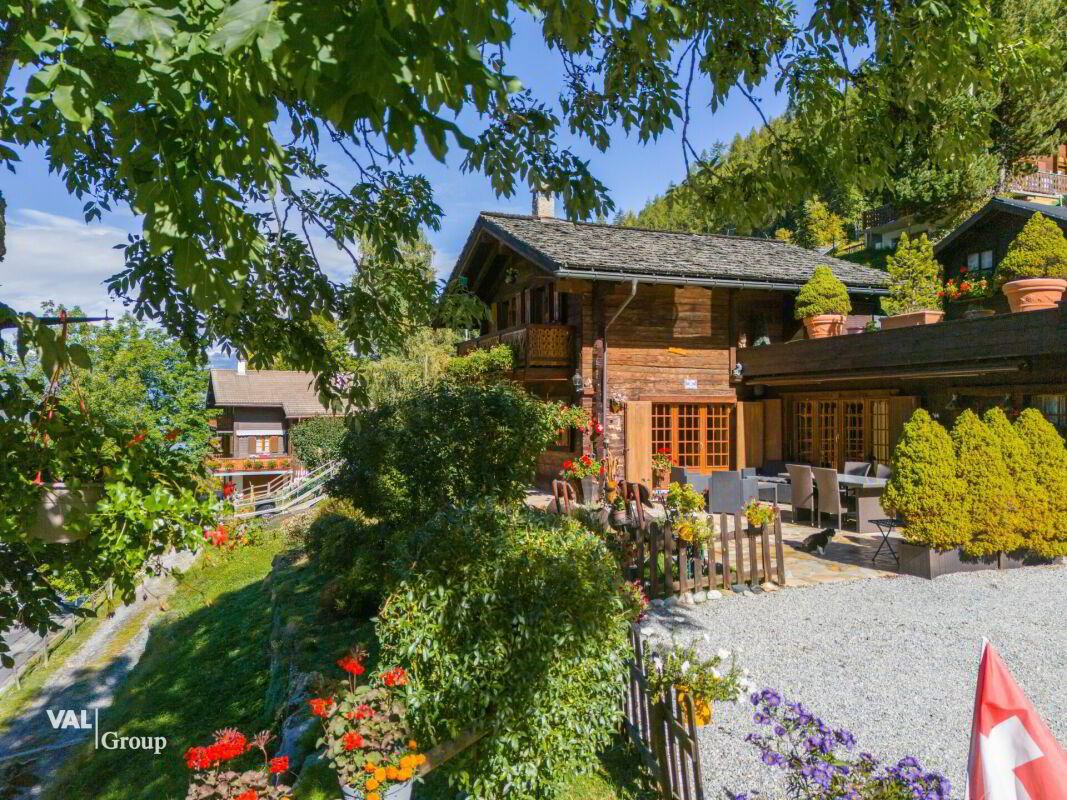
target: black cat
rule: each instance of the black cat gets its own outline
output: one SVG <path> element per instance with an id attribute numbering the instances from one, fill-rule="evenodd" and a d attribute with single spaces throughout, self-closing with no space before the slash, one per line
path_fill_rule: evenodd
<path id="1" fill-rule="evenodd" d="M 801 549 L 807 552 L 817 552 L 821 555 L 825 553 L 825 549 L 833 538 L 836 532 L 834 528 L 830 527 L 806 537 L 801 545 Z"/>

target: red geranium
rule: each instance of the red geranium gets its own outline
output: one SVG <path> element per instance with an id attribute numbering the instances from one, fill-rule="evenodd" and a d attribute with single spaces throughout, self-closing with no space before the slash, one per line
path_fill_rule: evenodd
<path id="1" fill-rule="evenodd" d="M 281 756 L 271 759 L 269 763 L 269 772 L 272 774 L 280 774 L 289 770 L 289 761 L 288 757 Z"/>
<path id="2" fill-rule="evenodd" d="M 186 763 L 188 768 L 194 770 L 201 770 L 210 768 L 212 765 L 207 756 L 207 748 L 199 746 L 189 748 L 185 754 Z"/>
<path id="3" fill-rule="evenodd" d="M 342 741 L 343 746 L 346 751 L 352 751 L 357 749 L 361 749 L 364 745 L 364 738 L 357 732 L 351 731 L 344 734 Z"/>
<path id="4" fill-rule="evenodd" d="M 347 719 L 354 720 L 364 720 L 371 719 L 374 715 L 374 710 L 369 706 L 365 704 L 361 704 L 352 711 L 345 715 Z"/>
<path id="5" fill-rule="evenodd" d="M 146 433 L 138 433 L 131 438 L 126 447 L 131 447 L 139 444 L 144 441 L 146 437 Z"/>
<path id="6" fill-rule="evenodd" d="M 386 686 L 393 687 L 406 685 L 407 681 L 407 676 L 405 670 L 401 667 L 394 667 L 382 675 L 382 679 Z"/>
<path id="7" fill-rule="evenodd" d="M 252 790 L 249 790 L 237 796 L 236 800 L 257 800 L 258 796 L 256 792 Z"/>
<path id="8" fill-rule="evenodd" d="M 334 702 L 330 699 L 326 698 L 313 698 L 308 701 L 312 715 L 324 718 L 329 715 L 330 707 Z"/>
<path id="9" fill-rule="evenodd" d="M 573 468 L 573 460 L 568 459 L 563 462 L 563 470 L 569 470 Z"/>
<path id="10" fill-rule="evenodd" d="M 342 670 L 351 675 L 358 676 L 363 674 L 365 669 L 360 660 L 350 655 L 338 659 L 337 664 Z"/>

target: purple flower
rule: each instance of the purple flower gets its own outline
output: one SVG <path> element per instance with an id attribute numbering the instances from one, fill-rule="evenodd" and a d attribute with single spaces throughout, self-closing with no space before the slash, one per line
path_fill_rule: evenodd
<path id="1" fill-rule="evenodd" d="M 774 734 L 779 737 L 783 737 L 787 734 L 785 728 L 780 725 L 774 726 Z"/>
<path id="2" fill-rule="evenodd" d="M 769 725 L 771 721 L 770 717 L 762 713 L 758 712 L 753 715 L 753 721 L 758 724 L 763 725 Z"/>
<path id="3" fill-rule="evenodd" d="M 763 762 L 769 766 L 783 766 L 785 763 L 785 758 L 780 754 L 771 750 L 765 750 L 762 754 L 761 758 Z"/>

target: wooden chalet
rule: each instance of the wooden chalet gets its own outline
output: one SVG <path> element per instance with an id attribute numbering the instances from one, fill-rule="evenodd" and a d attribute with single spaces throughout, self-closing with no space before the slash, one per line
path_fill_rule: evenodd
<path id="1" fill-rule="evenodd" d="M 479 337 L 461 344 L 459 353 L 502 343 L 512 345 L 516 354 L 515 378 L 540 397 L 582 404 L 606 428 L 603 440 L 565 436 L 540 460 L 539 477 L 544 481 L 557 474 L 563 461 L 583 452 L 608 450 L 624 459 L 627 479 L 650 482 L 652 453 L 665 446 L 689 472 L 708 472 L 758 464 L 756 458 L 784 457 L 781 402 L 750 398 L 739 369 L 738 351 L 750 344 L 780 344 L 804 335 L 792 312 L 796 294 L 818 264 L 827 264 L 851 292 L 855 314 L 848 325 L 858 331 L 872 318 L 888 281 L 884 272 L 769 239 L 656 231 L 601 224 L 573 223 L 556 219 L 542 199 L 531 216 L 481 213 L 454 268 L 451 281 L 464 284 L 488 305 L 492 312 Z"/>

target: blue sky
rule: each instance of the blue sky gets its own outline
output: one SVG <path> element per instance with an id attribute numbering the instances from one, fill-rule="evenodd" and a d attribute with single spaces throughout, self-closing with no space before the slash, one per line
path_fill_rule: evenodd
<path id="1" fill-rule="evenodd" d="M 120 209 L 87 226 L 81 216 L 82 202 L 67 194 L 59 177 L 49 174 L 40 153 L 25 150 L 16 175 L 0 172 L 0 187 L 8 203 L 8 255 L 0 265 L 0 299 L 20 310 L 37 310 L 41 302 L 48 299 L 96 313 L 108 310 L 113 316 L 122 313 L 121 304 L 108 296 L 101 282 L 122 267 L 121 253 L 112 247 L 125 241 L 127 233 L 139 231 L 139 220 L 126 209 Z M 607 185 L 618 210 L 638 209 L 649 199 L 686 174 L 679 130 L 666 132 L 659 140 L 644 145 L 616 130 L 610 150 L 602 153 L 564 133 L 562 140 L 589 161 L 593 172 Z M 424 152 L 416 153 L 414 169 L 429 177 L 444 215 L 441 231 L 429 233 L 438 274 L 448 274 L 479 211 L 496 210 L 529 213 L 530 197 L 525 188 L 511 198 L 497 198 L 484 176 L 460 172 L 461 154 L 453 152 L 443 165 Z M 548 52 L 532 22 L 520 20 L 519 32 L 509 58 L 510 69 L 543 100 L 554 100 L 563 79 L 557 56 Z M 707 108 L 707 92 L 696 89 L 690 139 L 699 150 L 760 125 L 759 115 L 744 97 L 734 96 L 713 116 Z M 351 265 L 326 251 L 325 267 L 338 278 L 343 278 Z M 783 110 L 783 98 L 768 96 L 762 101 L 768 117 Z M 347 163 L 326 151 L 326 160 L 342 179 L 348 176 Z"/>

